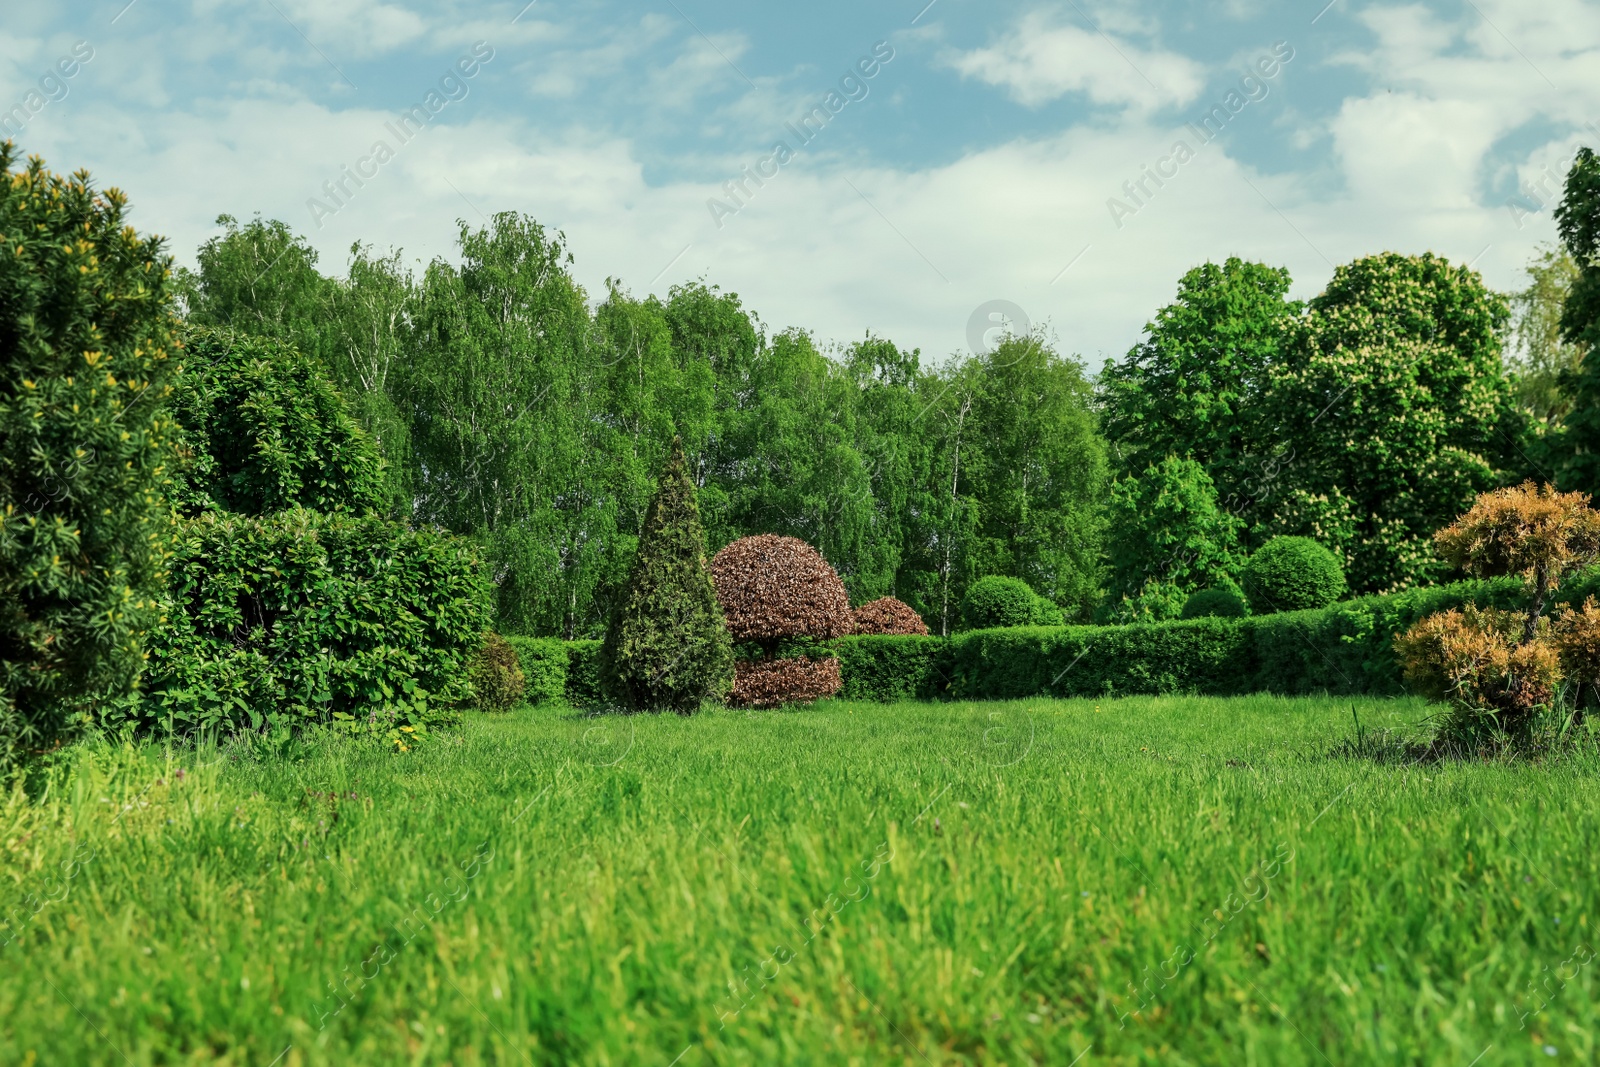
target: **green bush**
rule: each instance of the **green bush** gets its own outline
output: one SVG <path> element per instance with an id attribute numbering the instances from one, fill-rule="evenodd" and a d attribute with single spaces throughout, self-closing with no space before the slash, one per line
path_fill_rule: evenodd
<path id="1" fill-rule="evenodd" d="M 705 542 L 695 494 L 681 440 L 674 437 L 667 463 L 645 517 L 632 570 L 607 628 L 600 663 L 603 692 L 628 710 L 692 712 L 725 698 L 734 682 L 733 642 L 705 559 Z"/>
<path id="2" fill-rule="evenodd" d="M 380 507 L 384 500 L 384 470 L 376 446 L 355 420 L 316 360 L 279 341 L 193 326 L 185 330 L 183 370 L 175 379 L 171 407 L 182 429 L 181 443 L 192 456 L 173 494 L 179 509 L 192 516 L 208 510 L 262 516 L 297 506 L 314 511 L 363 513 Z"/>
<path id="3" fill-rule="evenodd" d="M 1061 626 L 1066 624 L 1064 613 L 1058 605 L 1046 597 L 1038 596 L 1035 601 L 1031 618 L 1031 624 L 1039 626 Z"/>
<path id="4" fill-rule="evenodd" d="M 601 667 L 602 640 L 576 640 L 565 643 L 567 651 L 567 684 L 566 693 L 568 700 L 577 705 L 591 705 L 599 702 L 603 699 Z"/>
<path id="5" fill-rule="evenodd" d="M 172 561 L 165 624 L 153 634 L 147 673 L 139 693 L 106 709 L 106 721 L 184 732 L 282 731 L 313 723 L 337 723 L 351 730 L 419 732 L 457 717 L 456 709 L 470 698 L 469 669 L 488 623 L 488 591 L 477 555 L 464 540 L 365 517 L 320 514 L 298 509 L 263 518 L 210 513 L 182 525 Z"/>
<path id="6" fill-rule="evenodd" d="M 66 740 L 91 705 L 129 691 L 140 669 L 143 633 L 158 619 L 157 599 L 172 527 L 163 491 L 175 458 L 172 423 L 162 407 L 177 362 L 168 265 L 159 238 L 140 238 L 125 221 L 126 198 L 115 188 L 96 193 L 82 171 L 70 178 L 48 172 L 37 158 L 14 172 L 14 147 L 0 142 L 0 394 L 0 777 L 20 760 Z"/>
<path id="7" fill-rule="evenodd" d="M 515 651 L 524 676 L 525 688 L 524 699 L 533 704 L 567 699 L 568 690 L 569 643 L 558 638 L 537 638 L 506 636 L 505 640 Z"/>
<path id="8" fill-rule="evenodd" d="M 1021 579 L 999 576 L 988 576 L 978 580 L 969 587 L 961 606 L 961 618 L 964 629 L 1027 626 L 1034 623 L 1038 597 L 1027 583 Z"/>
<path id="9" fill-rule="evenodd" d="M 499 634 L 489 632 L 484 635 L 484 643 L 472 660 L 471 679 L 476 706 L 481 710 L 491 712 L 509 711 L 524 699 L 526 686 L 516 650 Z"/>
<path id="10" fill-rule="evenodd" d="M 1188 598 L 1183 607 L 1181 618 L 1186 619 L 1206 617 L 1243 617 L 1248 611 L 1243 597 L 1235 590 L 1224 588 L 1209 588 L 1197 591 Z"/>
<path id="11" fill-rule="evenodd" d="M 1331 551 L 1307 537 L 1274 537 L 1252 555 L 1244 568 L 1242 583 L 1252 611 L 1261 615 L 1279 611 L 1293 611 L 1320 608 L 1337 601 L 1348 589 L 1341 564 Z"/>

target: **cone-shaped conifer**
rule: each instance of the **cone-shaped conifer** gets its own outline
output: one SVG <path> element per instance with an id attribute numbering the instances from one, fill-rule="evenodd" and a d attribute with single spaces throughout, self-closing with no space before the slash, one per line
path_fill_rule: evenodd
<path id="1" fill-rule="evenodd" d="M 669 459 L 647 513 L 630 579 L 609 622 L 600 663 L 606 695 L 629 710 L 693 712 L 706 703 L 722 701 L 733 682 L 732 641 L 705 560 L 704 535 L 681 441 L 675 438 Z"/>

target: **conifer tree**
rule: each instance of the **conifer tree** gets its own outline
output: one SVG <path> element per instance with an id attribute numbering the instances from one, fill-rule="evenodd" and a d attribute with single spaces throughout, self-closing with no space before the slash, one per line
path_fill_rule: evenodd
<path id="1" fill-rule="evenodd" d="M 606 695 L 629 710 L 693 712 L 708 702 L 721 701 L 734 681 L 731 637 L 706 564 L 703 528 L 681 441 L 675 437 L 670 456 L 646 515 L 631 575 L 609 623 L 601 655 L 602 679 Z"/>

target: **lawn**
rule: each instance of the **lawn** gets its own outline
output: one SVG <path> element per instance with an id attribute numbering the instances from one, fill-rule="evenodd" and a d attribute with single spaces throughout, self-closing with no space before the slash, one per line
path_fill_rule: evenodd
<path id="1" fill-rule="evenodd" d="M 1600 762 L 1582 756 L 1551 763 L 1410 764 L 1330 755 L 1352 733 L 1352 700 L 1257 698 L 876 705 L 829 702 L 800 712 L 588 719 L 550 708 L 479 717 L 405 754 L 326 742 L 277 753 L 84 747 L 71 752 L 43 799 L 13 799 L 0 810 L 8 943 L 0 952 L 0 1064 L 680 1064 L 1460 1064 L 1594 1062 L 1599 1053 L 1592 942 L 1600 892 Z M 1427 709 L 1415 701 L 1354 700 L 1364 727 L 1413 729 Z"/>

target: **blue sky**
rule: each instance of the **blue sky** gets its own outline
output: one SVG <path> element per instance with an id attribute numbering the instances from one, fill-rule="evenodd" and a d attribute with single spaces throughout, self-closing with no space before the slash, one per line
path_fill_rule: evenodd
<path id="1" fill-rule="evenodd" d="M 756 5 L 695 0 L 469 3 L 446 0 L 112 0 L 8 6 L 0 16 L 0 118 L 21 116 L 14 138 L 61 171 L 83 167 L 131 195 L 139 228 L 166 235 L 179 262 L 189 262 L 220 214 L 278 216 L 306 235 L 336 273 L 356 240 L 425 260 L 453 256 L 456 220 L 520 210 L 565 233 L 591 297 L 613 276 L 638 295 L 698 276 L 740 293 L 770 327 L 805 326 L 827 343 L 876 332 L 938 359 L 963 349 L 974 308 L 1006 299 L 1092 366 L 1127 349 L 1188 267 L 1234 254 L 1290 267 L 1298 296 L 1316 294 L 1337 264 L 1378 250 L 1433 251 L 1475 265 L 1496 288 L 1513 288 L 1538 242 L 1554 240 L 1549 181 L 1579 143 L 1600 144 L 1600 6 L 1575 0 L 1397 4 L 1360 2 L 1044 3 L 956 0 Z M 416 104 L 428 121 L 404 143 L 391 129 Z M 816 107 L 818 131 L 802 144 L 797 123 Z M 369 174 L 358 187 L 341 167 Z M 1212 114 L 1208 141 L 1194 132 Z"/>

